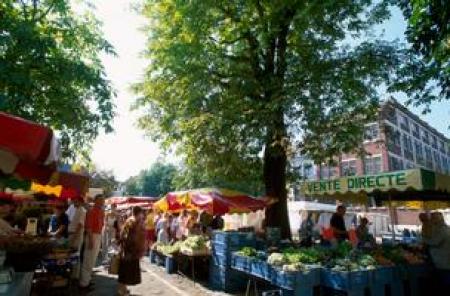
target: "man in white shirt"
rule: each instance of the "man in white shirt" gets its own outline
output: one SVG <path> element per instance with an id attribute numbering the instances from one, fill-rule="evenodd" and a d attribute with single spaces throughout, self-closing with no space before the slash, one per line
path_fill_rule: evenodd
<path id="1" fill-rule="evenodd" d="M 82 197 L 78 197 L 73 200 L 74 209 L 71 218 L 69 218 L 70 221 L 68 229 L 69 235 L 69 243 L 71 248 L 78 251 L 80 253 L 83 241 L 84 233 L 84 228 L 86 215 L 86 211 L 82 205 L 84 201 Z M 78 279 L 80 271 L 80 265 L 79 263 L 74 266 L 73 274 L 73 278 Z"/>

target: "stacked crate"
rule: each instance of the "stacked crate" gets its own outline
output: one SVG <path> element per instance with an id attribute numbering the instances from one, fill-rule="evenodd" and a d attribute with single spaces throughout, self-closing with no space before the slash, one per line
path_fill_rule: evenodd
<path id="1" fill-rule="evenodd" d="M 237 271 L 232 269 L 231 268 L 232 253 L 238 251 L 244 247 L 255 247 L 255 234 L 252 232 L 238 232 L 234 231 L 232 232 L 214 231 L 212 239 L 212 249 L 210 265 L 209 284 L 212 289 L 225 291 L 231 293 L 245 290 L 247 282 L 247 278 Z"/>

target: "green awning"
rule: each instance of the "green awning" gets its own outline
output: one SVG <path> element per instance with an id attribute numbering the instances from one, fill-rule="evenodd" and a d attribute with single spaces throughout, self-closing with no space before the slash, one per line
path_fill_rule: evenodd
<path id="1" fill-rule="evenodd" d="M 405 170 L 392 172 L 388 172 L 375 175 L 354 176 L 325 180 L 304 182 L 301 186 L 301 191 L 304 195 L 317 197 L 324 196 L 335 196 L 333 197 L 352 196 L 367 197 L 367 194 L 374 193 L 378 196 L 383 193 L 396 192 L 425 192 L 442 193 L 450 197 L 450 176 L 437 173 L 428 170 L 420 169 Z"/>

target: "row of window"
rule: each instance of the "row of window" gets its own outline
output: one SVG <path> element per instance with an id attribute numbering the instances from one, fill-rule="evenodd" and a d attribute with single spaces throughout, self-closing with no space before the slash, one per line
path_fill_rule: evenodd
<path id="1" fill-rule="evenodd" d="M 436 149 L 445 154 L 450 153 L 449 149 L 446 147 L 447 145 L 444 140 L 440 139 L 434 134 L 419 126 L 419 124 L 410 120 L 407 116 L 402 114 L 398 114 L 398 116 L 395 108 L 391 106 L 386 106 L 386 119 L 394 125 L 398 127 L 397 117 L 400 117 L 400 121 L 399 125 L 402 130 L 407 133 L 412 135 L 417 139 L 421 140 L 427 144 L 431 145 L 435 149 Z"/>
<path id="2" fill-rule="evenodd" d="M 379 156 L 375 156 L 373 157 L 365 157 L 364 160 L 364 174 L 371 175 L 377 174 L 381 172 L 382 172 L 382 166 L 381 157 Z M 356 161 L 357 160 L 347 160 L 341 162 L 341 175 L 344 176 L 353 176 L 357 174 Z"/>
<path id="3" fill-rule="evenodd" d="M 410 135 L 399 133 L 401 132 L 389 126 L 386 126 L 386 142 L 388 150 L 389 151 L 410 161 L 430 169 L 442 172 L 449 172 L 448 161 L 446 155 L 439 152 L 428 145 L 424 145 L 420 140 L 416 139 L 414 140 Z M 397 167 L 395 160 L 390 166 L 392 170 L 397 170 L 391 167 Z"/>

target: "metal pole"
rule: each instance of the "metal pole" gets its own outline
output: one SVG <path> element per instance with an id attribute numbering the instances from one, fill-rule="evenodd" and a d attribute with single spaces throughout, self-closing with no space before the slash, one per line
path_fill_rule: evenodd
<path id="1" fill-rule="evenodd" d="M 396 237 L 395 229 L 394 216 L 392 204 L 391 194 L 389 192 L 388 194 L 388 202 L 390 218 L 391 219 L 392 235 L 393 242 L 395 245 Z"/>

